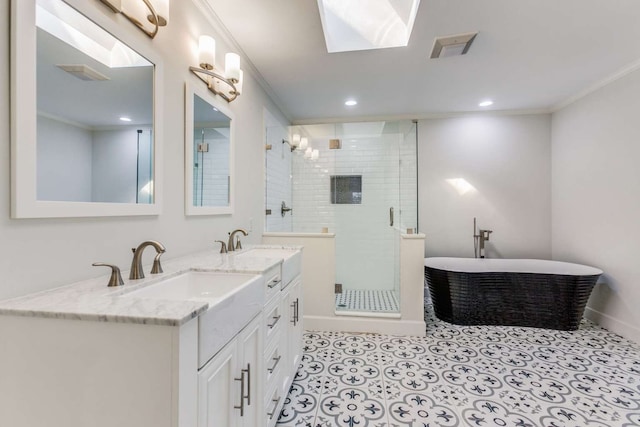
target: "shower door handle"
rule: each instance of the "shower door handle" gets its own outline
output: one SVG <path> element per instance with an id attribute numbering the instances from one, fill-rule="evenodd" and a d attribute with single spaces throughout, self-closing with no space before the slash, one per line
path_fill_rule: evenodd
<path id="1" fill-rule="evenodd" d="M 390 220 L 390 226 L 393 226 L 394 224 L 394 208 L 392 207 L 391 206 L 389 210 Z"/>

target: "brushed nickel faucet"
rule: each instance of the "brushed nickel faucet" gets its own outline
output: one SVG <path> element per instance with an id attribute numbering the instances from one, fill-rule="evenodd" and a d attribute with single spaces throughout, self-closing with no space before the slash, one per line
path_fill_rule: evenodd
<path id="1" fill-rule="evenodd" d="M 111 268 L 111 275 L 107 286 L 110 287 L 122 286 L 124 283 L 123 278 L 122 280 L 120 269 L 115 265 L 101 262 L 97 262 L 92 264 L 92 266 L 103 266 Z"/>
<path id="2" fill-rule="evenodd" d="M 248 236 L 248 232 L 246 230 L 242 229 L 237 229 L 229 233 L 229 237 L 227 245 L 227 249 L 229 253 L 230 252 L 240 249 L 242 249 L 242 246 L 239 238 L 238 237 L 237 242 L 234 246 L 234 241 L 236 233 L 241 232 L 244 236 Z"/>
<path id="3" fill-rule="evenodd" d="M 166 251 L 165 247 L 159 242 L 155 241 L 144 241 L 136 248 L 132 248 L 133 256 L 130 272 L 129 279 L 135 280 L 145 278 L 142 265 L 142 256 L 144 249 L 148 246 L 153 246 L 157 253 L 154 259 L 152 268 L 150 274 L 157 274 L 163 272 L 160 262 L 161 255 Z"/>
<path id="4" fill-rule="evenodd" d="M 216 240 L 215 243 L 220 243 L 221 245 L 220 253 L 223 254 L 228 252 L 227 250 L 226 243 L 224 241 L 220 240 Z"/>

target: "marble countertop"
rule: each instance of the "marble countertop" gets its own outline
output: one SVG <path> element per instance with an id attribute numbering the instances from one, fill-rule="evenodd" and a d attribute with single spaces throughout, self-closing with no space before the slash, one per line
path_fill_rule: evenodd
<path id="1" fill-rule="evenodd" d="M 295 251 L 302 250 L 302 246 L 258 245 L 248 245 L 246 249 L 228 254 L 221 254 L 216 251 L 206 251 L 168 260 L 162 262 L 164 272 L 160 274 L 148 274 L 152 266 L 144 265 L 145 279 L 128 280 L 129 271 L 122 271 L 124 286 L 109 288 L 107 285 L 109 274 L 49 290 L 7 300 L 0 302 L 0 315 L 10 315 L 67 319 L 176 326 L 182 325 L 207 310 L 208 304 L 202 301 L 179 301 L 129 297 L 123 298 L 124 294 L 137 290 L 189 271 L 212 271 L 234 273 L 249 273 L 260 274 L 281 263 L 282 259 L 259 256 L 253 257 L 249 256 L 235 257 L 254 248 L 264 248 L 285 249 Z"/>

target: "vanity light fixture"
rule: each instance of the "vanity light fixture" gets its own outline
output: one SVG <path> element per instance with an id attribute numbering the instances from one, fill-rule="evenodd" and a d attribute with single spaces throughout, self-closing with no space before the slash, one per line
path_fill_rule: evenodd
<path id="1" fill-rule="evenodd" d="M 99 0 L 109 7 L 113 12 L 122 14 L 148 36 L 153 39 L 158 32 L 159 28 L 168 24 L 169 18 L 169 0 L 153 0 L 153 5 L 151 0 Z M 148 29 L 144 22 L 149 22 L 153 28 Z"/>
<path id="2" fill-rule="evenodd" d="M 220 96 L 228 102 L 235 100 L 242 93 L 243 77 L 243 70 L 240 69 L 240 56 L 235 53 L 227 53 L 225 56 L 225 68 L 224 73 L 215 69 L 215 40 L 211 37 L 203 34 L 199 39 L 199 49 L 198 51 L 199 67 L 191 66 L 189 69 L 201 80 L 207 84 L 208 89 L 215 94 Z"/>

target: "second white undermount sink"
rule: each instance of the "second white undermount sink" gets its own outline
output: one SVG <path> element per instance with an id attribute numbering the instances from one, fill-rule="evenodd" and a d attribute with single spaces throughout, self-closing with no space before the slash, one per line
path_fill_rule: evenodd
<path id="1" fill-rule="evenodd" d="M 301 251 L 296 249 L 274 248 L 257 247 L 249 249 L 244 252 L 237 254 L 236 257 L 243 258 L 261 258 L 282 260 L 281 275 L 283 285 L 287 285 L 291 280 L 301 273 L 301 256 L 302 258 Z"/>

